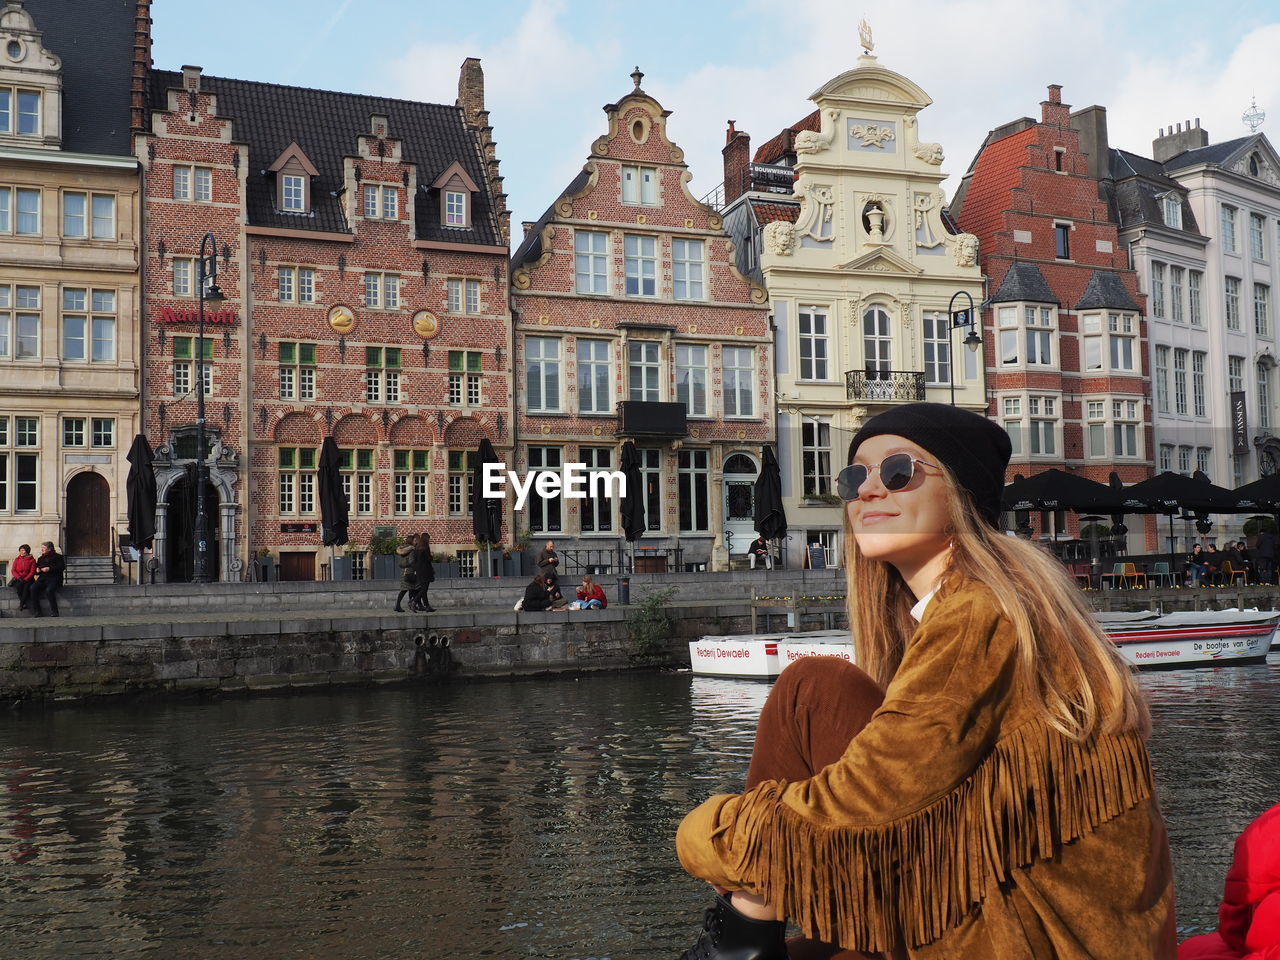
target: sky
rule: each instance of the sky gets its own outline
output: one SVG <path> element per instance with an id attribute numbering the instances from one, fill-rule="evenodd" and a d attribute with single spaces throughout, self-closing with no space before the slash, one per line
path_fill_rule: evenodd
<path id="1" fill-rule="evenodd" d="M 1149 156 L 1158 129 L 1198 118 L 1214 143 L 1248 134 L 1240 117 L 1254 99 L 1272 118 L 1260 128 L 1280 144 L 1280 4 L 1273 0 L 1135 2 L 1104 0 L 1039 5 L 1021 0 L 650 0 L 470 0 L 221 0 L 214 6 L 189 0 L 153 0 L 154 63 L 163 70 L 194 63 L 211 75 L 452 104 L 456 100 L 458 71 L 465 56 L 480 57 L 516 242 L 522 220 L 536 220 L 587 161 L 591 142 L 607 129 L 602 107 L 627 94 L 636 65 L 644 72 L 643 89 L 671 112 L 667 133 L 685 152 L 695 197 L 709 193 L 723 180 L 721 152 L 729 119 L 758 146 L 814 109 L 807 97 L 829 79 L 857 65 L 859 19 L 870 21 L 879 63 L 919 83 L 934 101 L 920 116 L 920 139 L 942 143 L 950 195 L 990 129 L 1023 116 L 1036 117 L 1051 82 L 1063 85 L 1063 100 L 1077 109 L 1096 103 L 1107 107 L 1111 145 Z"/>

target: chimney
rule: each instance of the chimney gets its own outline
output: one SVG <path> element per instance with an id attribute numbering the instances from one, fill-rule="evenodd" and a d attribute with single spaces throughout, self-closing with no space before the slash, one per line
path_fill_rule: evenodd
<path id="1" fill-rule="evenodd" d="M 1070 120 L 1069 105 L 1062 104 L 1061 95 L 1061 84 L 1049 84 L 1048 89 L 1048 99 L 1041 102 L 1042 112 L 1042 123 L 1063 128 L 1070 127 Z"/>
<path id="2" fill-rule="evenodd" d="M 202 68 L 198 66 L 184 65 L 181 67 L 183 90 L 190 91 L 199 92 L 201 83 Z"/>
<path id="3" fill-rule="evenodd" d="M 750 163 L 750 136 L 745 132 L 736 130 L 734 121 L 729 119 L 726 134 L 726 144 L 722 150 L 724 177 L 724 203 L 727 205 L 750 189 L 749 167 Z"/>
<path id="4" fill-rule="evenodd" d="M 1108 177 L 1110 163 L 1108 130 L 1106 108 L 1098 105 L 1092 105 L 1071 115 L 1072 126 L 1078 133 L 1079 151 L 1087 156 L 1089 177 L 1100 181 Z"/>
<path id="5" fill-rule="evenodd" d="M 1184 124 L 1171 125 L 1167 128 L 1161 128 L 1158 136 L 1152 143 L 1152 155 L 1154 160 L 1163 163 L 1190 150 L 1207 146 L 1209 142 L 1209 135 L 1200 125 L 1200 118 L 1195 118 L 1194 128 L 1189 120 Z"/>
<path id="6" fill-rule="evenodd" d="M 473 125 L 483 125 L 481 116 L 485 111 L 484 76 L 479 58 L 469 57 L 463 61 L 460 72 L 457 103 L 462 108 L 466 122 Z"/>
<path id="7" fill-rule="evenodd" d="M 143 130 L 147 124 L 147 93 L 149 72 L 152 66 L 152 42 L 150 8 L 151 0 L 136 0 L 134 16 L 134 34 L 130 102 L 131 128 L 136 131 Z"/>
<path id="8" fill-rule="evenodd" d="M 527 237 L 535 224 L 535 221 L 522 221 L 523 236 Z"/>

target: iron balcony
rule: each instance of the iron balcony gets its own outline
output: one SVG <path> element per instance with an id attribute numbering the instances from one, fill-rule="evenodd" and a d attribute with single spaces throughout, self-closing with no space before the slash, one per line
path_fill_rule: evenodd
<path id="1" fill-rule="evenodd" d="M 847 398 L 851 400 L 882 402 L 912 402 L 925 400 L 925 373 L 912 371 L 854 370 L 845 372 Z"/>

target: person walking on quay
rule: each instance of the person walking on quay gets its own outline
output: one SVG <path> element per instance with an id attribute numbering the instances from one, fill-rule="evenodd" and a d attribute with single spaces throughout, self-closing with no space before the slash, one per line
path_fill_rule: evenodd
<path id="1" fill-rule="evenodd" d="M 549 581 L 545 575 L 539 573 L 535 575 L 526 588 L 521 608 L 524 612 L 535 612 L 551 610 L 563 610 L 566 605 L 554 583 Z"/>
<path id="2" fill-rule="evenodd" d="M 422 612 L 430 613 L 436 611 L 429 601 L 429 588 L 435 577 L 429 533 L 424 531 L 417 539 L 417 547 L 414 554 L 414 566 L 417 584 L 417 588 L 412 598 L 412 606 Z"/>
<path id="3" fill-rule="evenodd" d="M 1255 543 L 1254 553 L 1257 559 L 1257 575 L 1260 583 L 1271 584 L 1275 579 L 1276 541 L 1275 534 L 1268 528 L 1264 528 L 1258 533 Z"/>
<path id="4" fill-rule="evenodd" d="M 873 417 L 855 434 L 837 486 L 845 505 L 845 554 L 849 609 L 857 664 L 835 657 L 804 657 L 781 672 L 762 710 L 743 794 L 713 796 L 686 816 L 676 836 L 678 857 L 688 873 L 713 885 L 718 895 L 688 960 L 803 960 L 873 956 L 915 960 L 1067 960 L 1173 960 L 1175 948 L 1172 864 L 1145 741 L 1151 724 L 1143 694 L 1062 565 L 1042 548 L 999 531 L 1001 496 L 1011 445 L 1005 430 L 979 414 L 940 404 L 913 402 Z M 788 916 L 804 937 L 784 943 Z"/>
<path id="5" fill-rule="evenodd" d="M 558 579 L 558 573 L 559 559 L 552 540 L 547 540 L 544 549 L 537 555 L 536 564 L 540 573 L 554 582 Z"/>
<path id="6" fill-rule="evenodd" d="M 10 586 L 14 588 L 20 603 L 20 610 L 28 609 L 35 577 L 36 561 L 31 554 L 29 544 L 22 544 L 10 567 L 11 577 Z"/>
<path id="7" fill-rule="evenodd" d="M 576 592 L 577 598 L 575 609 L 603 609 L 607 607 L 607 599 L 602 587 L 589 575 L 584 575 Z"/>
<path id="8" fill-rule="evenodd" d="M 755 569 L 758 562 L 763 562 L 764 567 L 769 570 L 773 570 L 773 559 L 766 541 L 764 537 L 758 534 L 756 539 L 750 544 L 747 550 L 750 568 Z"/>
<path id="9" fill-rule="evenodd" d="M 397 563 L 401 571 L 400 589 L 396 598 L 394 610 L 399 613 L 405 612 L 401 604 L 406 595 L 410 595 L 412 607 L 412 595 L 418 586 L 415 568 L 415 554 L 419 541 L 419 536 L 413 535 L 408 542 L 402 544 L 396 548 Z"/>
<path id="10" fill-rule="evenodd" d="M 42 617 L 41 598 L 47 598 L 52 617 L 59 617 L 56 593 L 63 585 L 65 566 L 65 558 L 56 551 L 52 542 L 45 541 L 41 546 L 41 553 L 35 563 L 35 585 L 31 595 L 31 605 L 35 617 Z"/>

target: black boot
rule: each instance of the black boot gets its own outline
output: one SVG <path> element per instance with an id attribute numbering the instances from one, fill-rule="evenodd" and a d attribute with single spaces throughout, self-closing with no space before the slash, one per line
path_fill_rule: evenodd
<path id="1" fill-rule="evenodd" d="M 692 948 L 682 954 L 681 960 L 786 960 L 785 922 L 754 920 L 743 915 L 732 906 L 728 895 L 719 895 L 714 906 L 706 910 L 703 930 Z"/>

